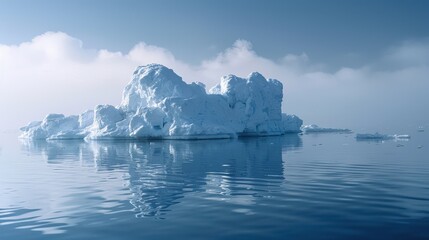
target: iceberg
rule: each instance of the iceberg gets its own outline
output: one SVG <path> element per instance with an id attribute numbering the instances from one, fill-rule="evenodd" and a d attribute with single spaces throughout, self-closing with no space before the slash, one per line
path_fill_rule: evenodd
<path id="1" fill-rule="evenodd" d="M 22 133 L 20 137 L 30 139 L 152 139 L 194 139 L 233 138 L 243 136 L 265 136 L 299 132 L 303 121 L 298 116 L 281 113 L 281 107 L 283 96 L 283 85 L 279 80 L 267 79 L 257 72 L 252 73 L 246 78 L 242 78 L 232 75 L 222 77 L 220 83 L 206 92 L 204 83 L 187 83 L 171 69 L 159 64 L 150 64 L 136 68 L 132 79 L 124 89 L 121 102 L 118 106 L 106 105 L 100 105 L 79 115 L 66 116 L 62 114 L 49 114 L 41 121 L 30 122 L 27 126 L 21 128 Z"/>
<path id="2" fill-rule="evenodd" d="M 324 128 L 314 124 L 310 124 L 312 125 L 305 125 L 301 127 L 301 130 L 305 133 L 351 133 L 353 132 L 349 129 L 335 128 Z"/>

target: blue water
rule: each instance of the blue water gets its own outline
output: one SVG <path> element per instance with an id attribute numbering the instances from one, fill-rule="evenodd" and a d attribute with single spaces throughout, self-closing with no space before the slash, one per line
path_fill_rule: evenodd
<path id="1" fill-rule="evenodd" d="M 21 142 L 12 134 L 2 134 L 0 138 L 0 239 L 149 239 L 429 239 L 429 136 L 427 132 L 419 133 L 415 132 L 409 141 L 356 141 L 353 135 L 341 134 L 289 135 L 278 137 L 250 138 L 230 140 L 182 141 L 148 141 L 138 142 L 116 141 L 92 142 L 70 141 L 48 142 Z"/>

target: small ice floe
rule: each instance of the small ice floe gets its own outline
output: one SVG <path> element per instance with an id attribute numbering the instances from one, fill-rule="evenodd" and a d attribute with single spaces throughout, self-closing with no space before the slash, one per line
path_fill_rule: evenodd
<path id="1" fill-rule="evenodd" d="M 424 132 L 424 127 L 423 126 L 419 126 L 417 130 L 419 132 Z"/>
<path id="2" fill-rule="evenodd" d="M 407 139 L 407 140 L 411 138 L 411 136 L 406 134 L 400 135 L 394 134 L 396 135 L 392 135 L 394 139 Z"/>
<path id="3" fill-rule="evenodd" d="M 404 140 L 406 141 L 410 139 L 411 138 L 410 135 L 406 135 L 404 134 L 400 135 L 396 134 L 393 135 L 381 134 L 377 132 L 373 134 L 364 133 L 366 134 L 357 134 L 356 137 L 357 140 L 376 140 L 380 141 L 385 140 Z"/>
<path id="4" fill-rule="evenodd" d="M 335 128 L 329 128 L 319 127 L 318 125 L 312 124 L 310 125 L 305 125 L 301 127 L 301 130 L 305 133 L 351 133 L 353 132 L 349 129 Z"/>
<path id="5" fill-rule="evenodd" d="M 419 149 L 424 148 L 422 147 L 424 146 L 420 145 L 416 147 Z"/>
<path id="6" fill-rule="evenodd" d="M 366 134 L 356 134 L 356 139 L 359 140 L 388 140 L 393 139 L 392 135 L 381 134 L 377 132 L 373 134 L 364 133 Z"/>

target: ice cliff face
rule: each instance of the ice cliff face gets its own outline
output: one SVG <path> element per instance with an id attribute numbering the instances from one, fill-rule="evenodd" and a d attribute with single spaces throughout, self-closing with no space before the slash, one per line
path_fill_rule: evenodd
<path id="1" fill-rule="evenodd" d="M 232 75 L 225 76 L 221 79 L 221 83 L 212 88 L 207 95 L 204 85 L 200 83 L 187 84 L 172 70 L 158 64 L 151 64 L 137 68 L 130 83 L 124 89 L 121 104 L 116 107 L 109 105 L 100 105 L 77 116 L 65 116 L 61 114 L 49 114 L 43 121 L 33 122 L 22 128 L 23 133 L 20 137 L 35 139 L 78 139 L 155 138 L 178 139 L 229 138 L 239 136 L 253 136 L 276 135 L 292 132 L 299 132 L 303 121 L 296 116 L 281 114 L 282 90 L 282 83 L 276 80 L 266 79 L 259 73 L 251 73 L 248 78 L 242 78 Z"/>

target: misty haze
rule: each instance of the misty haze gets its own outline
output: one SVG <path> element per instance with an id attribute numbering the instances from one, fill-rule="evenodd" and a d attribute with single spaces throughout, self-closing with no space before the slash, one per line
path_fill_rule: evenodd
<path id="1" fill-rule="evenodd" d="M 429 239 L 429 144 L 429 14 L 429 1 L 294 1 L 228 0 L 210 1 L 185 0 L 101 1 L 0 0 L 0 239 L 296 239 Z"/>

